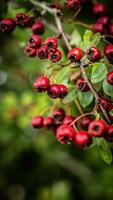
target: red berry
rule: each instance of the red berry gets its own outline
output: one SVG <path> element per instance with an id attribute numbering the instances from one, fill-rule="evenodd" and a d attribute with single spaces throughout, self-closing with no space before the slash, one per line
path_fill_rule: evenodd
<path id="1" fill-rule="evenodd" d="M 34 116 L 32 119 L 32 126 L 35 128 L 42 128 L 43 126 L 43 117 L 39 116 Z"/>
<path id="2" fill-rule="evenodd" d="M 105 121 L 103 120 L 96 120 L 90 123 L 88 131 L 91 136 L 96 137 L 101 137 L 105 135 L 107 131 L 107 125 Z"/>
<path id="3" fill-rule="evenodd" d="M 60 50 L 56 49 L 56 50 L 52 52 L 53 51 L 50 52 L 48 56 L 49 60 L 50 60 L 54 63 L 55 63 L 61 60 L 62 56 L 62 52 Z"/>
<path id="4" fill-rule="evenodd" d="M 100 60 L 101 58 L 101 53 L 100 49 L 99 49 L 95 47 L 91 47 L 86 53 L 87 58 L 92 62 L 95 62 Z"/>
<path id="5" fill-rule="evenodd" d="M 97 23 L 93 24 L 92 28 L 94 32 L 100 32 L 101 34 L 105 33 L 105 29 L 103 24 L 99 22 L 95 22 Z"/>
<path id="6" fill-rule="evenodd" d="M 82 92 L 88 92 L 90 89 L 85 80 L 83 79 L 85 78 L 82 78 L 78 80 L 76 84 L 76 88 Z"/>
<path id="7" fill-rule="evenodd" d="M 25 50 L 24 51 L 27 56 L 32 57 L 36 56 L 36 49 L 32 48 L 30 45 L 26 45 Z"/>
<path id="8" fill-rule="evenodd" d="M 36 53 L 37 57 L 39 57 L 41 59 L 48 59 L 48 51 L 46 47 L 45 46 L 41 46 L 37 51 Z"/>
<path id="9" fill-rule="evenodd" d="M 106 14 L 107 10 L 107 8 L 105 4 L 103 3 L 95 3 L 97 4 L 93 5 L 93 9 L 92 9 L 94 14 L 98 15 L 102 15 Z"/>
<path id="10" fill-rule="evenodd" d="M 50 85 L 50 86 L 48 90 L 48 93 L 49 97 L 53 98 L 54 99 L 58 98 L 59 97 L 60 89 L 58 84 L 54 84 Z"/>
<path id="11" fill-rule="evenodd" d="M 101 98 L 100 101 L 100 103 L 105 110 L 108 111 L 110 110 L 111 105 L 109 100 L 105 98 Z"/>
<path id="12" fill-rule="evenodd" d="M 42 22 L 40 21 L 36 21 L 32 26 L 32 30 L 33 34 L 40 35 L 44 34 L 45 30 L 45 28 Z"/>
<path id="13" fill-rule="evenodd" d="M 42 43 L 41 37 L 37 35 L 31 35 L 28 41 L 28 44 L 33 48 L 39 48 L 41 45 L 41 41 Z"/>
<path id="14" fill-rule="evenodd" d="M 70 50 L 68 54 L 68 57 L 71 62 L 81 61 L 79 60 L 81 59 L 83 54 L 81 49 L 79 48 L 74 48 Z"/>
<path id="15" fill-rule="evenodd" d="M 63 124 L 68 125 L 70 125 L 75 119 L 75 117 L 71 115 L 66 115 L 63 121 Z"/>
<path id="16" fill-rule="evenodd" d="M 109 142 L 113 142 L 113 125 L 110 125 L 108 128 L 107 132 L 104 138 Z"/>
<path id="17" fill-rule="evenodd" d="M 92 137 L 88 134 L 89 133 L 83 130 L 80 131 L 75 134 L 75 143 L 81 148 L 85 148 L 91 145 L 92 143 Z"/>
<path id="18" fill-rule="evenodd" d="M 112 85 L 113 85 L 113 70 L 110 70 L 107 75 L 106 78 L 107 82 Z"/>
<path id="19" fill-rule="evenodd" d="M 44 43 L 45 46 L 47 47 L 48 51 L 55 49 L 57 49 L 58 45 L 58 38 L 54 37 L 50 37 L 46 38 L 46 39 Z"/>
<path id="20" fill-rule="evenodd" d="M 65 111 L 63 109 L 59 108 L 57 109 L 55 109 L 53 113 L 53 118 L 54 118 L 56 122 L 63 122 L 65 115 Z"/>
<path id="21" fill-rule="evenodd" d="M 5 18 L 1 21 L 0 22 L 0 31 L 6 33 L 10 33 L 15 29 L 16 25 L 16 24 L 14 20 L 10 18 Z"/>
<path id="22" fill-rule="evenodd" d="M 113 23 L 111 23 L 110 25 L 109 23 L 108 31 L 110 35 L 113 35 Z"/>
<path id="23" fill-rule="evenodd" d="M 59 90 L 59 96 L 58 97 L 62 99 L 68 94 L 68 90 L 66 86 L 62 84 L 59 84 L 59 88 L 60 92 Z"/>
<path id="24" fill-rule="evenodd" d="M 83 130 L 87 131 L 90 123 L 92 122 L 92 119 L 90 117 L 86 116 L 87 117 L 83 117 L 81 120 L 80 125 Z"/>
<path id="25" fill-rule="evenodd" d="M 79 5 L 80 7 L 80 0 L 68 0 L 67 2 L 67 6 L 72 9 L 75 10 Z"/>
<path id="26" fill-rule="evenodd" d="M 74 129 L 68 125 L 62 125 L 57 129 L 56 136 L 57 140 L 63 144 L 71 144 L 69 143 L 73 140 L 75 133 Z"/>
<path id="27" fill-rule="evenodd" d="M 110 63 L 113 63 L 113 45 L 111 44 L 110 44 L 106 46 L 105 49 L 105 54 Z"/>
<path id="28" fill-rule="evenodd" d="M 53 118 L 51 117 L 45 117 L 43 120 L 43 127 L 48 128 L 53 128 L 55 123 Z"/>
<path id="29" fill-rule="evenodd" d="M 110 20 L 108 16 L 103 16 L 99 18 L 98 21 L 98 22 L 104 24 L 102 25 L 107 26 L 109 24 Z"/>
<path id="30" fill-rule="evenodd" d="M 47 91 L 50 85 L 50 81 L 47 77 L 41 76 L 43 77 L 40 77 L 35 81 L 33 85 L 35 92 L 43 92 Z"/>
<path id="31" fill-rule="evenodd" d="M 16 15 L 15 22 L 16 20 L 16 25 L 22 27 L 27 27 L 31 26 L 32 22 L 32 18 L 28 16 L 24 13 L 19 13 Z"/>

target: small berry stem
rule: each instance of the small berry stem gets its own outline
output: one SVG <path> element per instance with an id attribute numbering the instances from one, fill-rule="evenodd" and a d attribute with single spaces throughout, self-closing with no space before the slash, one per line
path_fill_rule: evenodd
<path id="1" fill-rule="evenodd" d="M 71 126 L 81 119 L 82 118 L 86 116 L 91 115 L 95 116 L 96 115 L 92 112 L 88 113 L 83 114 L 74 120 L 70 125 Z"/>

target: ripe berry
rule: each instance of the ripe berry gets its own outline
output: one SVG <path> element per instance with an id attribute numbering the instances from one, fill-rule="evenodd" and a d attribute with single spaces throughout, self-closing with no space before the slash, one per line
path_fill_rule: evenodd
<path id="1" fill-rule="evenodd" d="M 19 13 L 16 15 L 15 22 L 16 20 L 16 25 L 20 27 L 27 27 L 31 26 L 32 22 L 32 18 L 28 16 L 24 13 Z"/>
<path id="2" fill-rule="evenodd" d="M 111 23 L 110 25 L 109 23 L 108 30 L 109 34 L 112 35 L 113 35 L 113 23 Z"/>
<path id="3" fill-rule="evenodd" d="M 108 24 L 109 24 L 110 20 L 108 16 L 103 16 L 99 18 L 98 21 L 98 22 L 103 24 L 105 28 Z"/>
<path id="4" fill-rule="evenodd" d="M 59 87 L 59 93 L 58 97 L 62 99 L 68 94 L 68 90 L 66 86 L 62 84 L 60 84 Z"/>
<path id="5" fill-rule="evenodd" d="M 106 14 L 107 10 L 107 8 L 105 4 L 103 3 L 95 3 L 97 4 L 93 5 L 93 9 L 92 9 L 94 14 L 98 15 L 102 15 Z"/>
<path id="6" fill-rule="evenodd" d="M 68 0 L 67 2 L 67 6 L 72 9 L 75 10 L 80 4 L 80 0 Z"/>
<path id="7" fill-rule="evenodd" d="M 53 118 L 54 118 L 56 122 L 63 122 L 65 115 L 65 111 L 63 109 L 59 108 L 57 109 L 55 109 L 53 113 Z"/>
<path id="8" fill-rule="evenodd" d="M 36 53 L 37 57 L 39 57 L 41 59 L 48 59 L 48 52 L 46 47 L 45 46 L 41 46 L 37 51 Z"/>
<path id="9" fill-rule="evenodd" d="M 47 91 L 50 85 L 50 81 L 47 77 L 41 76 L 43 77 L 39 77 L 38 80 L 37 78 L 33 85 L 35 93 L 36 92 L 43 92 Z"/>
<path id="10" fill-rule="evenodd" d="M 82 78 L 78 80 L 76 84 L 76 88 L 82 92 L 88 92 L 90 89 L 85 80 L 83 79 L 85 78 Z"/>
<path id="11" fill-rule="evenodd" d="M 90 117 L 86 116 L 87 117 L 83 117 L 81 120 L 80 125 L 83 130 L 87 131 L 90 123 L 92 122 L 92 119 Z"/>
<path id="12" fill-rule="evenodd" d="M 37 35 L 31 35 L 28 41 L 28 44 L 33 48 L 39 48 L 41 45 L 41 41 L 42 43 L 41 37 Z"/>
<path id="13" fill-rule="evenodd" d="M 48 128 L 53 128 L 55 123 L 53 118 L 51 117 L 45 117 L 43 120 L 43 127 Z"/>
<path id="14" fill-rule="evenodd" d="M 59 86 L 58 84 L 54 84 L 50 85 L 50 86 L 48 90 L 48 93 L 49 97 L 53 98 L 54 99 L 58 98 L 59 96 L 60 91 Z"/>
<path id="15" fill-rule="evenodd" d="M 36 54 L 36 49 L 32 48 L 30 45 L 26 45 L 25 50 L 24 51 L 26 55 L 30 57 L 34 57 Z"/>
<path id="16" fill-rule="evenodd" d="M 95 47 L 91 47 L 86 53 L 87 58 L 92 62 L 95 62 L 101 59 L 101 53 L 100 49 L 99 49 Z"/>
<path id="17" fill-rule="evenodd" d="M 36 116 L 32 118 L 32 126 L 35 128 L 42 128 L 43 126 L 43 117 L 39 116 Z"/>
<path id="18" fill-rule="evenodd" d="M 101 137 L 105 135 L 107 131 L 107 125 L 105 121 L 103 120 L 96 120 L 92 122 L 91 122 L 88 129 L 89 134 L 94 137 Z"/>
<path id="19" fill-rule="evenodd" d="M 46 38 L 46 39 L 44 43 L 45 46 L 47 47 L 48 51 L 55 49 L 57 49 L 58 45 L 58 39 L 55 37 L 50 37 Z"/>
<path id="20" fill-rule="evenodd" d="M 42 22 L 40 21 L 36 21 L 32 26 L 32 30 L 33 34 L 40 35 L 44 34 L 45 30 L 45 28 Z"/>
<path id="21" fill-rule="evenodd" d="M 49 60 L 50 60 L 54 63 L 55 63 L 61 60 L 62 56 L 62 52 L 60 50 L 56 49 L 56 50 L 52 52 L 53 51 L 50 52 L 48 56 Z"/>
<path id="22" fill-rule="evenodd" d="M 111 44 L 110 44 L 106 46 L 105 49 L 105 54 L 110 63 L 113 63 L 113 45 Z"/>
<path id="23" fill-rule="evenodd" d="M 77 145 L 81 148 L 85 148 L 91 145 L 92 143 L 92 137 L 88 134 L 89 133 L 83 130 L 80 131 L 75 134 L 75 140 L 74 138 L 76 145 Z"/>
<path id="24" fill-rule="evenodd" d="M 106 78 L 107 82 L 112 85 L 113 85 L 113 70 L 110 70 L 107 75 Z"/>
<path id="25" fill-rule="evenodd" d="M 9 18 L 4 18 L 0 23 L 0 31 L 6 33 L 10 33 L 15 29 L 16 25 L 15 21 L 13 19 Z"/>
<path id="26" fill-rule="evenodd" d="M 94 32 L 100 32 L 101 34 L 105 33 L 105 29 L 103 24 L 99 22 L 95 22 L 97 23 L 93 24 L 92 28 Z"/>
<path id="27" fill-rule="evenodd" d="M 113 142 L 113 125 L 110 125 L 108 128 L 107 132 L 104 138 L 109 142 Z"/>
<path id="28" fill-rule="evenodd" d="M 81 61 L 79 60 L 81 59 L 83 54 L 81 49 L 79 48 L 74 48 L 70 50 L 68 54 L 68 57 L 71 62 Z"/>
<path id="29" fill-rule="evenodd" d="M 71 144 L 69 143 L 73 140 L 75 133 L 74 129 L 68 125 L 62 125 L 57 129 L 56 136 L 57 139 L 60 143 L 65 144 Z"/>
<path id="30" fill-rule="evenodd" d="M 70 125 L 75 119 L 75 117 L 71 115 L 66 115 L 63 121 L 63 124 L 68 125 Z"/>
<path id="31" fill-rule="evenodd" d="M 110 110 L 111 105 L 109 100 L 105 98 L 101 98 L 100 101 L 100 103 L 105 110 L 108 111 Z"/>

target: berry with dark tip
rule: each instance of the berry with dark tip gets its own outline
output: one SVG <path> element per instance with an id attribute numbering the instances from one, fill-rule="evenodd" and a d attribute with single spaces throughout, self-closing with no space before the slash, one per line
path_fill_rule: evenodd
<path id="1" fill-rule="evenodd" d="M 79 81 L 76 82 L 76 88 L 82 92 L 88 92 L 90 89 L 85 80 L 83 79 L 85 78 L 81 78 L 77 80 Z"/>
<path id="2" fill-rule="evenodd" d="M 113 45 L 111 44 L 110 44 L 106 46 L 105 49 L 105 54 L 110 63 L 113 63 Z"/>
<path id="3" fill-rule="evenodd" d="M 24 13 L 18 13 L 15 18 L 16 24 L 17 26 L 22 27 L 27 27 L 31 26 L 31 25 L 33 21 L 33 19 Z"/>
<path id="4" fill-rule="evenodd" d="M 74 48 L 70 50 L 68 54 L 68 57 L 71 62 L 76 62 L 81 60 L 83 54 L 81 49 L 79 48 Z"/>
<path id="5" fill-rule="evenodd" d="M 95 15 L 102 15 L 106 14 L 107 10 L 107 8 L 105 4 L 103 3 L 97 3 L 94 5 L 93 6 L 92 10 Z"/>
<path id="6" fill-rule="evenodd" d="M 36 55 L 36 49 L 32 48 L 30 45 L 26 45 L 25 50 L 24 51 L 27 56 L 31 57 L 35 57 Z"/>
<path id="7" fill-rule="evenodd" d="M 109 100 L 105 98 L 101 98 L 100 101 L 100 103 L 105 110 L 108 111 L 110 110 L 111 104 Z"/>
<path id="8" fill-rule="evenodd" d="M 83 130 L 88 131 L 89 124 L 93 121 L 92 120 L 90 117 L 86 116 L 87 117 L 83 117 L 81 120 L 80 125 Z"/>
<path id="9" fill-rule="evenodd" d="M 33 85 L 35 93 L 36 92 L 44 92 L 48 90 L 50 86 L 50 81 L 47 77 L 41 76 L 43 77 L 39 77 L 38 80 L 37 78 Z"/>
<path id="10" fill-rule="evenodd" d="M 59 96 L 60 91 L 59 86 L 58 84 L 54 84 L 50 85 L 50 86 L 48 90 L 48 93 L 49 97 L 53 98 L 54 99 L 58 98 Z"/>
<path id="11" fill-rule="evenodd" d="M 46 38 L 46 39 L 44 43 L 44 44 L 47 48 L 49 52 L 50 51 L 54 49 L 57 49 L 58 47 L 58 38 L 54 37 L 50 37 Z"/>
<path id="12" fill-rule="evenodd" d="M 66 86 L 63 84 L 59 84 L 59 93 L 58 97 L 62 99 L 68 94 L 68 90 Z"/>
<path id="13" fill-rule="evenodd" d="M 107 82 L 111 85 L 113 85 L 113 70 L 110 70 L 107 75 L 106 78 Z"/>
<path id="14" fill-rule="evenodd" d="M 105 29 L 103 24 L 99 22 L 95 22 L 97 23 L 93 24 L 92 28 L 94 32 L 100 32 L 101 34 L 105 33 Z"/>
<path id="15" fill-rule="evenodd" d="M 89 134 L 94 137 L 101 137 L 105 135 L 107 131 L 108 126 L 107 125 L 105 121 L 100 119 L 101 120 L 94 120 L 94 121 L 90 123 L 88 130 Z"/>
<path id="16" fill-rule="evenodd" d="M 62 52 L 60 50 L 56 49 L 56 50 L 52 52 L 53 51 L 49 52 L 48 59 L 49 57 L 49 61 L 50 60 L 54 63 L 55 63 L 61 60 L 62 56 Z"/>
<path id="17" fill-rule="evenodd" d="M 109 142 L 113 142 L 113 125 L 109 125 L 111 126 L 108 126 L 108 129 L 106 135 L 103 137 Z"/>
<path id="18" fill-rule="evenodd" d="M 36 52 L 37 57 L 41 59 L 48 59 L 48 50 L 47 49 L 44 45 L 40 47 Z"/>
<path id="19" fill-rule="evenodd" d="M 92 143 L 92 137 L 88 134 L 89 133 L 83 130 L 80 131 L 75 134 L 75 139 L 74 140 L 76 145 L 80 147 L 80 148 L 84 148 L 89 147 Z"/>
<path id="20" fill-rule="evenodd" d="M 43 127 L 50 129 L 50 128 L 54 128 L 55 122 L 54 123 L 54 118 L 47 116 L 49 117 L 45 117 L 43 120 Z"/>
<path id="21" fill-rule="evenodd" d="M 42 41 L 40 36 L 36 35 L 31 35 L 28 41 L 28 44 L 33 48 L 39 48 L 41 45 Z"/>
<path id="22" fill-rule="evenodd" d="M 73 128 L 68 125 L 62 125 L 57 129 L 56 134 L 57 141 L 58 141 L 63 144 L 70 144 L 71 142 L 74 138 L 75 132 Z"/>
<path id="23" fill-rule="evenodd" d="M 37 35 L 41 35 L 44 34 L 45 30 L 45 28 L 42 22 L 40 21 L 36 21 L 32 26 L 32 30 L 33 34 Z"/>
<path id="24" fill-rule="evenodd" d="M 55 120 L 55 122 L 63 122 L 65 116 L 65 112 L 64 109 L 58 108 L 59 109 L 55 109 L 53 112 L 53 117 Z"/>
<path id="25" fill-rule="evenodd" d="M 73 10 L 77 9 L 78 6 L 80 6 L 80 0 L 68 0 L 67 2 L 67 6 Z"/>
<path id="26" fill-rule="evenodd" d="M 70 125 L 75 119 L 75 117 L 71 115 L 66 115 L 63 121 L 63 124 L 68 125 Z"/>
<path id="27" fill-rule="evenodd" d="M 4 18 L 4 19 L 0 21 L 0 31 L 5 33 L 9 33 L 13 32 L 16 26 L 15 20 L 14 20 L 10 18 Z"/>
<path id="28" fill-rule="evenodd" d="M 95 62 L 100 60 L 101 58 L 101 53 L 100 49 L 99 49 L 96 47 L 91 47 L 86 53 L 87 58 L 92 62 Z"/>
<path id="29" fill-rule="evenodd" d="M 32 119 L 32 126 L 35 128 L 42 128 L 43 126 L 43 117 L 41 116 L 34 116 Z"/>

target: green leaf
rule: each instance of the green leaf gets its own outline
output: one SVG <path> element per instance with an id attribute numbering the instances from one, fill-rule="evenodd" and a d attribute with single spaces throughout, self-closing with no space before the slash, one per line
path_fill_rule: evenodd
<path id="1" fill-rule="evenodd" d="M 94 84 L 101 82 L 106 76 L 107 74 L 107 69 L 105 64 L 103 63 L 93 63 L 95 64 L 91 65 L 92 67 L 91 82 Z"/>
<path id="2" fill-rule="evenodd" d="M 97 145 L 99 152 L 101 156 L 105 163 L 106 162 L 107 164 L 111 164 L 112 160 L 112 153 L 109 145 L 107 141 L 103 138 L 99 138 L 98 140 L 97 138 Z"/>
<path id="3" fill-rule="evenodd" d="M 83 108 L 84 108 L 90 105 L 92 102 L 94 98 L 94 97 L 91 91 L 87 92 L 80 92 L 79 90 L 78 94 L 78 98 L 80 103 Z"/>
<path id="4" fill-rule="evenodd" d="M 100 41 L 101 37 L 101 34 L 98 32 L 94 34 L 93 39 L 91 42 L 92 44 L 92 46 L 97 46 Z"/>
<path id="5" fill-rule="evenodd" d="M 106 94 L 111 97 L 113 97 L 113 86 L 108 83 L 106 79 L 106 77 L 103 83 L 103 89 Z"/>
<path id="6" fill-rule="evenodd" d="M 63 104 L 67 104 L 73 101 L 74 101 L 74 100 L 77 96 L 77 90 L 75 88 L 71 90 L 68 94 L 62 101 Z"/>
<path id="7" fill-rule="evenodd" d="M 77 30 L 74 30 L 71 36 L 70 43 L 71 46 L 79 46 L 80 42 L 81 42 L 82 38 L 80 34 Z"/>

